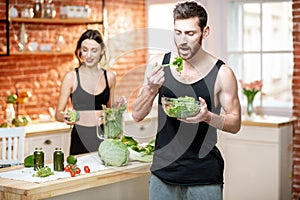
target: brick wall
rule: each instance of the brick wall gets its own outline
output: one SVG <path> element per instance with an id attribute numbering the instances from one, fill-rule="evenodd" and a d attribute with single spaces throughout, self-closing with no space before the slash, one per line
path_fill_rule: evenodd
<path id="1" fill-rule="evenodd" d="M 16 92 L 16 86 L 19 90 L 28 89 L 32 94 L 30 100 L 21 106 L 20 114 L 27 114 L 32 117 L 48 112 L 49 107 L 56 107 L 61 81 L 65 72 L 77 66 L 77 62 L 75 58 L 72 54 L 61 54 L 57 53 L 52 55 L 38 54 L 15 55 L 0 57 L 0 122 L 5 118 L 4 112 L 6 105 L 6 99 L 8 95 Z M 145 49 L 146 39 L 146 35 L 141 32 L 136 31 L 146 27 L 145 10 L 145 2 L 142 0 L 106 0 L 107 19 L 106 20 L 107 28 L 105 31 L 109 50 L 113 61 L 111 67 L 117 74 L 116 99 L 120 96 L 126 96 L 129 100 L 131 95 L 139 86 L 143 80 L 144 69 L 146 57 Z M 73 52 L 78 38 L 88 28 L 97 28 L 102 31 L 102 25 L 72 25 L 50 24 L 25 24 L 26 32 L 28 36 L 28 41 L 51 44 L 54 50 L 59 35 L 63 36 L 65 41 L 64 46 L 65 51 Z M 102 5 L 100 0 L 90 0 L 88 3 L 92 10 L 92 19 L 102 20 Z M 11 49 L 14 53 L 18 51 L 17 42 L 14 38 L 19 36 L 20 24 L 12 23 L 10 29 L 11 42 L 10 40 Z M 59 18 L 59 7 L 61 4 L 70 5 L 85 5 L 86 0 L 60 0 L 55 2 L 57 14 L 56 18 Z M 0 0 L 0 18 L 5 17 L 5 0 Z M 15 6 L 19 11 L 28 4 L 28 0 L 18 0 L 18 5 Z M 0 24 L 0 42 L 5 37 L 5 28 L 4 24 Z M 12 0 L 9 2 L 12 4 L 16 1 Z"/>
<path id="2" fill-rule="evenodd" d="M 297 117 L 300 117 L 300 0 L 293 0 L 293 32 L 294 54 L 294 70 L 292 86 L 294 106 L 293 107 L 293 115 Z M 293 171 L 293 199 L 297 200 L 300 195 L 300 121 L 298 120 L 297 120 L 294 127 L 294 138 Z"/>

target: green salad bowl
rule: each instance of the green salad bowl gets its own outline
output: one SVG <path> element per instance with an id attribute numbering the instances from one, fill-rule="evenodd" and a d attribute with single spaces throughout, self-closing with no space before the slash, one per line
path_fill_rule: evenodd
<path id="1" fill-rule="evenodd" d="M 183 97 L 174 98 L 166 97 L 162 97 L 161 100 L 162 105 L 163 109 L 167 116 L 175 118 L 185 118 L 195 116 L 200 110 L 200 102 L 194 98 L 193 97 L 185 96 Z"/>

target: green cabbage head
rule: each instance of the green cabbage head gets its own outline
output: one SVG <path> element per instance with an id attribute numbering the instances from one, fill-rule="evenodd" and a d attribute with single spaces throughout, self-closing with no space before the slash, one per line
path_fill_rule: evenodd
<path id="1" fill-rule="evenodd" d="M 106 166 L 123 166 L 128 164 L 129 159 L 129 155 L 130 153 L 126 145 L 121 142 L 120 140 L 114 139 L 106 139 L 102 142 L 101 142 L 98 150 L 98 154 L 101 160 L 104 164 Z"/>

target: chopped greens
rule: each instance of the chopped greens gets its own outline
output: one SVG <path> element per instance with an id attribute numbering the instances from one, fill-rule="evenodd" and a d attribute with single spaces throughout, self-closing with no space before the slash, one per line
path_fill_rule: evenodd
<path id="1" fill-rule="evenodd" d="M 200 108 L 199 101 L 196 101 L 195 98 L 187 96 L 183 96 L 185 97 L 174 98 L 162 97 L 162 105 L 165 112 L 169 117 L 180 118 L 184 118 L 196 115 L 199 112 Z"/>
<path id="2" fill-rule="evenodd" d="M 129 136 L 124 136 L 121 138 L 121 142 L 126 145 L 130 153 L 129 156 L 129 161 L 151 162 L 152 162 L 154 149 L 155 141 L 154 139 L 150 140 L 146 145 L 139 145 L 138 143 L 133 137 Z"/>
<path id="3" fill-rule="evenodd" d="M 154 149 L 155 140 L 154 139 L 149 141 L 145 146 L 139 145 L 138 143 L 133 137 L 129 136 L 123 136 L 121 139 L 122 142 L 128 147 L 137 152 L 142 154 L 143 155 L 148 155 L 152 153 L 153 153 Z"/>
<path id="4" fill-rule="evenodd" d="M 44 178 L 42 177 L 47 177 L 54 174 L 53 170 L 52 172 L 50 168 L 51 167 L 46 166 L 45 167 L 39 168 L 38 171 L 36 171 L 33 175 L 33 177 L 39 177 Z"/>
<path id="5" fill-rule="evenodd" d="M 164 67 L 171 66 L 171 65 L 173 66 L 177 66 L 176 70 L 177 70 L 180 74 L 183 69 L 183 58 L 179 57 L 176 57 L 172 63 L 168 64 L 161 65 Z"/>

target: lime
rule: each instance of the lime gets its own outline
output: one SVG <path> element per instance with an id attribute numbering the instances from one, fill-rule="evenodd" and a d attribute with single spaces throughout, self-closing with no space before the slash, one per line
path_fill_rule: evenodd
<path id="1" fill-rule="evenodd" d="M 32 155 L 27 156 L 24 160 L 24 166 L 27 167 L 33 167 L 34 165 L 34 156 Z"/>
<path id="2" fill-rule="evenodd" d="M 75 165 L 77 162 L 77 158 L 73 155 L 69 155 L 67 158 L 67 163 L 73 165 Z"/>

